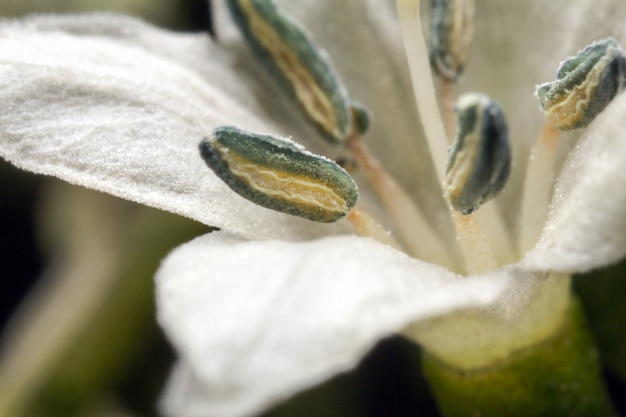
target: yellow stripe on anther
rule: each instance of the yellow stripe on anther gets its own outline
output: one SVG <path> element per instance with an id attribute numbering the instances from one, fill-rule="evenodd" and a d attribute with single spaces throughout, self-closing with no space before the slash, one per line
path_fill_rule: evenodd
<path id="1" fill-rule="evenodd" d="M 227 163 L 232 174 L 244 181 L 249 187 L 258 191 L 269 197 L 286 200 L 293 204 L 299 204 L 318 207 L 326 211 L 338 213 L 345 213 L 350 210 L 345 200 L 329 187 L 319 182 L 313 181 L 307 178 L 273 170 L 269 167 L 258 165 L 231 153 L 221 152 L 223 160 Z"/>
<path id="2" fill-rule="evenodd" d="M 577 124 L 585 115 L 595 91 L 598 87 L 601 76 L 610 62 L 612 57 L 610 56 L 605 56 L 596 64 L 586 77 L 584 82 L 575 86 L 569 94 L 563 96 L 563 100 L 546 109 L 546 117 L 555 128 L 560 129 L 566 129 L 570 126 Z"/>
<path id="3" fill-rule="evenodd" d="M 589 125 L 624 87 L 626 76 L 626 59 L 620 46 L 614 38 L 607 38 L 595 42 L 587 46 L 576 55 L 561 62 L 557 74 L 556 80 L 539 85 L 535 93 L 548 120 L 556 128 L 563 131 L 583 128 Z"/>
<path id="4" fill-rule="evenodd" d="M 257 12 L 251 1 L 243 0 L 240 5 L 248 20 L 250 30 L 257 41 L 263 45 L 283 74 L 291 83 L 298 101 L 313 120 L 321 126 L 323 130 L 336 137 L 342 136 L 331 100 L 319 86 L 313 75 L 289 46 L 284 42 L 280 36 Z"/>

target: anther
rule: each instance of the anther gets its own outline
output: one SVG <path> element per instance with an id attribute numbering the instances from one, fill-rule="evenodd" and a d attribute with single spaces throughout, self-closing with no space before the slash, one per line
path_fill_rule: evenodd
<path id="1" fill-rule="evenodd" d="M 287 139 L 243 131 L 233 127 L 221 127 L 214 130 L 211 136 L 202 140 L 199 146 L 201 155 L 209 167 L 234 191 L 255 204 L 277 211 L 320 222 L 333 222 L 347 215 L 358 199 L 358 191 L 356 185 L 348 173 L 334 162 L 321 156 L 315 155 Z"/>
<path id="2" fill-rule="evenodd" d="M 568 58 L 560 64 L 555 81 L 545 83 L 537 87 L 536 95 L 549 122 L 557 129 L 566 131 L 587 127 L 594 119 L 624 87 L 626 72 L 626 60 L 619 44 L 612 38 L 607 38 L 593 43 L 582 50 L 576 56 Z"/>
<path id="3" fill-rule="evenodd" d="M 431 64 L 438 74 L 445 79 L 453 81 L 457 79 L 465 67 L 473 37 L 473 24 L 475 9 L 474 0 L 431 0 L 431 24 L 429 46 Z"/>
<path id="4" fill-rule="evenodd" d="M 450 149 L 444 185 L 444 195 L 449 201 L 454 209 L 465 215 L 469 214 L 476 210 L 479 206 L 493 198 L 502 190 L 509 176 L 511 167 L 511 159 L 507 125 L 501 108 L 484 94 L 470 93 L 461 96 L 457 102 L 456 108 L 458 121 L 455 141 Z"/>
<path id="5" fill-rule="evenodd" d="M 314 44 L 310 36 L 298 22 L 279 8 L 270 0 L 228 0 L 227 4 L 234 20 L 251 48 L 267 71 L 273 76 L 288 96 L 295 100 L 305 115 L 327 139 L 335 143 L 342 143 L 353 130 L 351 102 L 346 90 L 334 69 L 326 52 Z"/>

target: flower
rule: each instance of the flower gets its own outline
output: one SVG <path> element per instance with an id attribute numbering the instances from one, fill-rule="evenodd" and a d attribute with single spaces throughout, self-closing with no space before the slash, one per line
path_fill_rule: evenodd
<path id="1" fill-rule="evenodd" d="M 353 236 L 346 222 L 323 226 L 255 206 L 232 192 L 204 164 L 196 151 L 199 140 L 218 125 L 233 125 L 260 132 L 271 132 L 293 137 L 315 151 L 332 154 L 264 78 L 218 3 L 217 16 L 219 39 L 213 42 L 205 35 L 172 34 L 120 15 L 44 16 L 0 22 L 0 127 L 0 155 L 19 167 L 187 216 L 222 229 L 183 245 L 166 258 L 156 278 L 160 321 L 181 357 L 164 399 L 164 408 L 173 415 L 249 415 L 355 365 L 377 340 L 411 326 L 411 334 L 430 351 L 460 367 L 474 367 L 545 338 L 558 325 L 568 300 L 567 280 L 561 274 L 585 271 L 614 262 L 626 254 L 626 178 L 621 171 L 626 159 L 626 141 L 620 140 L 626 114 L 626 96 L 620 95 L 581 136 L 564 165 L 554 192 L 549 219 L 537 244 L 522 257 L 509 251 L 499 255 L 503 259 L 515 256 L 514 262 L 491 272 L 463 277 L 444 266 L 430 264 L 367 238 Z M 357 0 L 340 2 L 284 2 L 289 11 L 299 17 L 334 58 L 351 94 L 371 107 L 376 118 L 367 137 L 374 152 L 413 195 L 446 242 L 454 242 L 446 209 L 417 119 L 393 3 Z M 542 118 L 532 94 L 534 84 L 551 78 L 558 59 L 573 53 L 592 40 L 609 35 L 626 43 L 626 32 L 605 22 L 622 22 L 624 10 L 612 1 L 551 2 L 536 1 L 485 7 L 477 28 L 471 60 L 466 69 L 466 85 L 498 98 L 509 115 L 514 155 L 523 162 Z M 498 201 L 510 238 L 520 204 L 523 164 L 517 163 L 509 185 Z M 361 185 L 362 203 L 383 219 L 383 210 Z M 529 34 L 523 28 L 529 21 L 539 28 Z"/>

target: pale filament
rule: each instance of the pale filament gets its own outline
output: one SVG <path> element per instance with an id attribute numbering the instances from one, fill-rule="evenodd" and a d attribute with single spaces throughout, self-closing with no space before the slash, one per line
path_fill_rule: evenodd
<path id="1" fill-rule="evenodd" d="M 355 207 L 346 215 L 346 220 L 350 222 L 355 230 L 360 236 L 369 237 L 379 242 L 387 245 L 404 252 L 404 249 L 394 238 L 388 230 L 381 225 L 366 212 L 359 208 Z"/>
<path id="2" fill-rule="evenodd" d="M 432 160 L 435 166 L 437 178 L 443 179 L 446 173 L 447 149 L 447 138 L 440 113 L 433 83 L 427 49 L 422 32 L 422 27 L 419 12 L 420 0 L 396 0 L 397 12 L 400 23 L 405 51 L 407 58 L 416 102 L 425 133 Z"/>
<path id="3" fill-rule="evenodd" d="M 439 92 L 441 100 L 441 109 L 444 126 L 448 140 L 448 144 L 452 144 L 455 135 L 456 115 L 454 111 L 454 105 L 456 98 L 455 87 L 455 83 L 447 78 L 439 77 L 440 81 L 439 86 Z"/>
<path id="4" fill-rule="evenodd" d="M 547 218 L 548 211 L 555 175 L 554 171 L 557 146 L 561 133 L 548 122 L 546 122 L 531 150 L 526 173 L 521 207 L 519 244 L 520 254 L 522 255 L 532 248 L 537 241 Z"/>
<path id="5" fill-rule="evenodd" d="M 427 261 L 445 265 L 454 265 L 450 250 L 445 245 L 441 239 L 432 229 L 412 199 L 401 186 L 383 167 L 371 153 L 359 135 L 355 133 L 346 140 L 346 145 L 353 155 L 364 172 L 368 181 L 390 215 L 396 226 L 402 243 L 408 250 L 411 255 Z"/>

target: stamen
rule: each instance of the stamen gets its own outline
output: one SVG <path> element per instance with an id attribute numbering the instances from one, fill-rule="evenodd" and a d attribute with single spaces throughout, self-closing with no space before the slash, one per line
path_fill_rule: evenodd
<path id="1" fill-rule="evenodd" d="M 345 216 L 356 203 L 358 196 L 356 184 L 348 174 L 334 162 L 323 157 L 309 153 L 303 148 L 288 140 L 273 136 L 250 133 L 231 127 L 221 127 L 214 130 L 211 137 L 203 139 L 200 145 L 201 155 L 209 167 L 234 191 L 256 204 L 270 209 L 298 216 L 318 222 L 333 222 Z"/>
<path id="2" fill-rule="evenodd" d="M 448 139 L 448 143 L 451 144 L 455 135 L 456 119 L 456 114 L 454 110 L 454 104 L 456 100 L 455 87 L 455 83 L 447 79 L 440 79 L 440 88 L 439 88 L 441 103 L 441 108 L 444 126 Z"/>
<path id="3" fill-rule="evenodd" d="M 483 204 L 496 196 L 503 188 L 510 174 L 511 161 L 508 131 L 503 112 L 498 105 L 482 94 L 472 93 L 461 96 L 457 103 L 458 122 L 456 139 L 450 150 L 444 185 L 444 195 L 454 209 L 466 215 L 471 213 Z"/>
<path id="4" fill-rule="evenodd" d="M 430 23 L 429 54 L 431 65 L 440 80 L 440 94 L 444 125 L 449 140 L 453 139 L 455 118 L 453 106 L 455 101 L 454 87 L 457 80 L 464 69 L 468 58 L 473 36 L 475 6 L 473 0 L 432 0 L 431 5 Z"/>
<path id="5" fill-rule="evenodd" d="M 612 37 L 592 43 L 582 50 L 574 57 L 569 57 L 559 65 L 555 81 L 542 84 L 537 87 L 536 95 L 546 116 L 546 123 L 531 151 L 526 175 L 520 220 L 520 249 L 522 254 L 531 249 L 538 239 L 546 220 L 555 176 L 554 169 L 556 150 L 560 132 L 583 128 L 589 125 L 624 87 L 626 76 L 626 60 L 619 44 Z"/>
<path id="6" fill-rule="evenodd" d="M 349 105 L 353 120 L 354 126 L 353 130 L 356 130 L 357 133 L 362 136 L 369 130 L 370 124 L 371 116 L 370 112 L 365 105 L 360 102 L 353 99 L 350 99 Z"/>
<path id="7" fill-rule="evenodd" d="M 454 106 L 456 99 L 455 89 L 456 83 L 465 67 L 468 58 L 473 36 L 475 5 L 473 0 L 432 0 L 431 4 L 430 33 L 429 45 L 431 66 L 439 77 L 439 91 L 441 111 L 443 116 L 444 127 L 450 144 L 455 136 L 456 117 Z M 502 264 L 513 262 L 515 252 L 503 218 L 496 205 L 492 204 L 485 204 L 478 213 L 476 222 L 484 227 L 475 230 L 485 232 L 485 237 L 493 249 L 498 260 Z"/>
<path id="8" fill-rule="evenodd" d="M 361 236 L 372 238 L 379 242 L 387 245 L 401 251 L 405 251 L 402 247 L 393 237 L 390 232 L 381 225 L 362 209 L 355 207 L 348 214 L 346 218 L 352 225 L 357 233 Z"/>
<path id="9" fill-rule="evenodd" d="M 360 138 L 369 128 L 370 115 L 365 106 L 349 97 L 341 81 L 334 71 L 326 53 L 315 45 L 307 34 L 297 22 L 269 0 L 228 0 L 227 4 L 235 21 L 251 47 L 271 74 L 275 76 L 288 94 L 295 98 L 309 119 L 313 121 L 327 137 L 338 143 L 344 143 L 364 169 L 368 180 L 389 212 L 403 238 L 403 242 L 412 255 L 437 263 L 451 264 L 449 252 L 438 236 L 434 233 L 413 201 L 393 178 L 382 167 L 369 152 Z"/>
<path id="10" fill-rule="evenodd" d="M 346 140 L 346 146 L 352 153 L 365 174 L 369 183 L 380 199 L 396 225 L 403 245 L 408 249 L 410 254 L 426 261 L 444 265 L 454 265 L 450 252 L 441 239 L 432 229 L 412 199 L 371 153 L 359 135 L 355 133 Z"/>
<path id="11" fill-rule="evenodd" d="M 582 50 L 574 57 L 570 57 L 561 63 L 557 72 L 557 80 L 538 86 L 536 95 L 549 122 L 556 128 L 562 131 L 567 131 L 583 128 L 589 125 L 624 87 L 624 81 L 626 74 L 626 60 L 619 44 L 612 38 L 608 38 L 593 43 Z"/>
<path id="12" fill-rule="evenodd" d="M 461 96 L 457 105 L 458 118 L 456 139 L 450 151 L 444 188 L 444 194 L 454 209 L 453 217 L 468 272 L 473 273 L 482 272 L 495 267 L 495 260 L 491 249 L 473 217 L 469 215 L 484 203 L 493 198 L 502 190 L 509 176 L 511 161 L 507 127 L 503 113 L 500 108 L 485 95 L 473 93 Z M 455 212 L 460 212 L 463 216 Z"/>
<path id="13" fill-rule="evenodd" d="M 515 251 L 511 237 L 502 215 L 497 206 L 494 202 L 489 202 L 480 206 L 480 209 L 474 213 L 476 223 L 479 225 L 477 230 L 482 232 L 489 243 L 499 264 L 507 264 L 515 261 Z M 457 116 L 454 110 L 454 82 L 442 78 L 440 91 L 445 125 L 450 137 L 453 138 L 456 126 L 456 120 Z"/>
<path id="14" fill-rule="evenodd" d="M 418 109 L 425 133 L 434 166 L 438 178 L 445 178 L 445 162 L 447 158 L 447 139 L 439 110 L 431 73 L 428 55 L 423 35 L 419 9 L 421 0 L 396 0 L 398 18 L 400 22 L 404 46 Z"/>
<path id="15" fill-rule="evenodd" d="M 404 45 L 418 109 L 438 178 L 444 178 L 446 171 L 445 162 L 447 158 L 447 138 L 439 111 L 433 83 L 425 41 L 424 41 L 419 8 L 421 0 L 396 0 L 397 12 L 400 22 Z M 475 260 L 484 256 L 491 259 L 489 262 L 479 262 L 479 267 L 490 267 L 496 263 L 483 235 L 472 219 L 469 228 L 465 223 L 470 221 L 461 222 L 455 214 L 451 213 L 457 232 L 457 239 L 461 247 L 467 270 L 473 272 L 482 272 L 474 270 Z"/>
<path id="16" fill-rule="evenodd" d="M 334 70 L 326 52 L 316 46 L 298 22 L 269 0 L 228 0 L 227 4 L 234 20 L 251 48 L 270 75 L 274 77 L 289 97 L 295 100 L 307 119 L 313 123 L 324 136 L 332 142 L 338 143 L 343 141 L 352 127 L 350 104 L 347 92 Z"/>
<path id="17" fill-rule="evenodd" d="M 475 8 L 473 0 L 432 0 L 429 47 L 431 64 L 438 74 L 445 80 L 456 81 L 463 70 L 467 61 L 473 37 L 474 18 Z"/>

